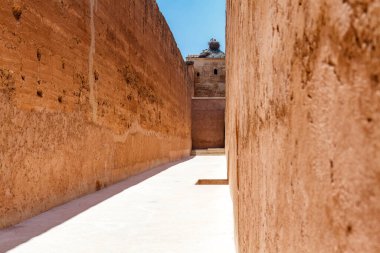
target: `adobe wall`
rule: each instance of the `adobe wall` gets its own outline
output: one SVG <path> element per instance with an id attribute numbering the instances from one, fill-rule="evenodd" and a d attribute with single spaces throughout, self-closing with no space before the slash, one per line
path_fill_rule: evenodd
<path id="1" fill-rule="evenodd" d="M 193 58 L 189 57 L 186 59 L 194 62 L 194 69 L 195 73 L 194 78 L 194 97 L 225 97 L 225 58 Z"/>
<path id="2" fill-rule="evenodd" d="M 188 75 L 185 64 L 169 29 L 154 0 L 135 1 L 131 0 L 120 1 L 102 0 L 77 1 L 73 0 L 53 1 L 38 1 L 4 0 L 0 7 L 0 187 L 0 227 L 6 227 L 81 195 L 89 193 L 160 164 L 182 158 L 191 154 L 191 96 L 192 82 Z"/>
<path id="3" fill-rule="evenodd" d="M 300 0 L 227 0 L 227 96 L 226 121 L 228 162 L 236 225 L 237 244 L 240 252 L 380 252 L 380 1 Z"/>
<path id="4" fill-rule="evenodd" d="M 220 148 L 224 148 L 225 140 L 225 98 L 192 98 L 192 148 L 195 149 Z"/>

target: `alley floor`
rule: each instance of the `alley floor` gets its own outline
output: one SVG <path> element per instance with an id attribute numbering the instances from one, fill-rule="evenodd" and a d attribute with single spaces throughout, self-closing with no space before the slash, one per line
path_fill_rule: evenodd
<path id="1" fill-rule="evenodd" d="M 197 179 L 221 179 L 226 178 L 226 162 L 224 156 L 197 156 L 183 161 L 162 166 L 126 180 L 97 192 L 78 199 L 61 206 L 57 207 L 8 229 L 0 231 L 0 252 L 50 252 L 87 252 L 154 253 L 234 253 L 232 205 L 228 185 L 196 185 Z"/>

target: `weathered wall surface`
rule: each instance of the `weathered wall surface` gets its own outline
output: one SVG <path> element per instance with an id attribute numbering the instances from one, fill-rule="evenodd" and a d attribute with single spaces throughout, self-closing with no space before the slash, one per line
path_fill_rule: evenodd
<path id="1" fill-rule="evenodd" d="M 195 71 L 194 80 L 194 97 L 225 97 L 225 59 L 203 58 L 186 58 L 189 60 L 194 62 L 194 73 Z"/>
<path id="2" fill-rule="evenodd" d="M 0 227 L 8 226 L 76 197 L 96 190 L 156 165 L 189 155 L 191 147 L 191 81 L 188 77 L 185 65 L 171 33 L 155 2 L 151 0 L 137 1 L 129 0 L 121 1 L 101 0 L 77 1 L 73 0 L 53 1 L 19 1 L 3 0 L 0 7 L 0 208 Z"/>
<path id="3" fill-rule="evenodd" d="M 195 149 L 220 148 L 224 148 L 225 144 L 225 98 L 193 98 L 192 103 L 192 148 Z"/>
<path id="4" fill-rule="evenodd" d="M 237 239 L 240 252 L 380 252 L 380 1 L 300 0 L 228 0 L 227 21 L 227 147 L 230 179 L 234 201 Z"/>

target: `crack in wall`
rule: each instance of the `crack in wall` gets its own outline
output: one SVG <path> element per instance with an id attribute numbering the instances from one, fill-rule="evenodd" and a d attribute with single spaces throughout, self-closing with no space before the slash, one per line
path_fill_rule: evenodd
<path id="1" fill-rule="evenodd" d="M 97 4 L 97 0 L 89 0 L 90 6 L 90 23 L 91 39 L 89 53 L 89 72 L 88 77 L 90 90 L 89 101 L 92 108 L 92 120 L 97 123 L 97 111 L 98 107 L 96 95 L 96 88 L 94 72 L 94 64 L 95 44 L 96 46 L 95 37 L 95 31 L 94 12 L 94 8 L 95 10 Z"/>

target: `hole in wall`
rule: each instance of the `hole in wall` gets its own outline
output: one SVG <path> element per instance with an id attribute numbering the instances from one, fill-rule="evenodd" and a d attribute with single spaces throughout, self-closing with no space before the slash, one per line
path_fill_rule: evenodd
<path id="1" fill-rule="evenodd" d="M 102 189 L 102 185 L 100 181 L 97 180 L 95 186 L 96 191 L 98 191 Z"/>
<path id="2" fill-rule="evenodd" d="M 217 75 L 218 74 L 218 70 L 216 69 L 214 69 L 214 75 Z"/>
<path id="3" fill-rule="evenodd" d="M 375 84 L 375 86 L 380 83 L 380 79 L 379 75 L 375 74 L 374 74 L 370 76 L 371 81 Z"/>
<path id="4" fill-rule="evenodd" d="M 37 94 L 38 97 L 43 97 L 43 91 L 41 90 L 37 90 L 36 94 Z"/>
<path id="5" fill-rule="evenodd" d="M 351 234 L 353 229 L 351 224 L 348 224 L 346 228 L 346 234 L 349 235 Z"/>
<path id="6" fill-rule="evenodd" d="M 41 61 L 42 54 L 40 49 L 37 49 L 36 54 L 38 61 Z"/>
<path id="7" fill-rule="evenodd" d="M 334 183 L 335 179 L 334 176 L 334 172 L 333 170 L 334 164 L 333 160 L 328 161 L 330 162 L 330 182 L 333 183 Z"/>
<path id="8" fill-rule="evenodd" d="M 200 75 L 199 71 L 198 73 L 197 71 L 197 77 L 201 76 Z"/>
<path id="9" fill-rule="evenodd" d="M 20 5 L 16 4 L 12 7 L 12 11 L 13 15 L 17 21 L 19 21 L 21 17 L 22 13 L 22 9 Z"/>
<path id="10" fill-rule="evenodd" d="M 95 69 L 94 73 L 94 77 L 95 81 L 98 81 L 99 79 L 99 74 Z"/>

